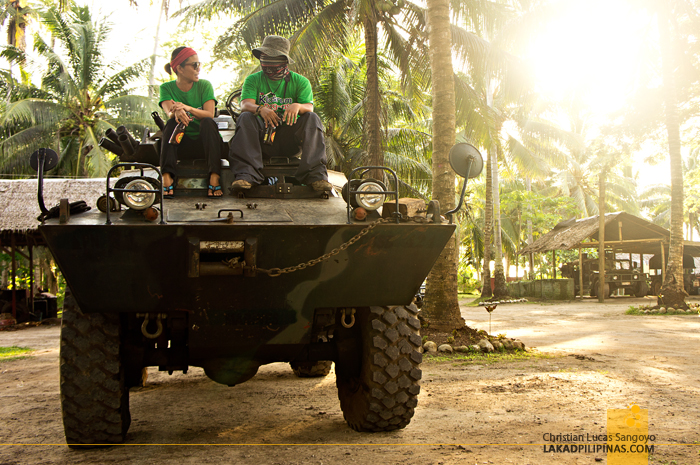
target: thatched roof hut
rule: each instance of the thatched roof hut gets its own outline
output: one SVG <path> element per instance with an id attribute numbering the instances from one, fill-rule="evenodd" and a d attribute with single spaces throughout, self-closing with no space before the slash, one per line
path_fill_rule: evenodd
<path id="1" fill-rule="evenodd" d="M 623 252 L 639 254 L 658 254 L 662 245 L 667 251 L 670 238 L 670 233 L 667 229 L 625 212 L 616 212 L 605 214 L 605 244 Z M 555 250 L 568 250 L 582 248 L 598 248 L 599 217 L 597 215 L 583 219 L 563 221 L 531 244 L 519 251 L 520 254 L 549 252 Z M 684 241 L 685 253 L 694 256 L 700 256 L 700 242 Z"/>
<path id="2" fill-rule="evenodd" d="M 655 251 L 660 243 L 667 243 L 670 236 L 669 231 L 646 220 L 624 212 L 616 212 L 605 214 L 605 242 L 610 245 L 623 246 L 634 249 L 648 249 L 652 244 L 656 245 Z M 599 219 L 597 215 L 587 218 L 559 223 L 554 229 L 523 249 L 518 253 L 540 253 L 555 250 L 571 250 L 579 247 L 584 248 L 597 247 L 599 226 Z M 628 250 L 638 253 L 642 250 Z"/>
<path id="3" fill-rule="evenodd" d="M 17 246 L 34 245 L 43 245 L 43 240 L 37 228 L 40 224 L 37 218 L 41 213 L 37 199 L 37 192 L 38 188 L 36 178 L 26 180 L 0 180 L 0 245 L 9 246 L 13 235 Z M 44 179 L 44 201 L 47 209 L 57 205 L 62 198 L 67 198 L 71 201 L 82 200 L 86 201 L 91 207 L 95 208 L 97 198 L 105 192 L 106 178 L 94 178 L 92 179 Z"/>

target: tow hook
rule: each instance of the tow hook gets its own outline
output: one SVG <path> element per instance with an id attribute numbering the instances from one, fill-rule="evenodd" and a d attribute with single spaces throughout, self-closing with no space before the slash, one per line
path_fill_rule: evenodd
<path id="1" fill-rule="evenodd" d="M 152 339 L 156 339 L 162 334 L 163 330 L 162 319 L 166 319 L 167 315 L 163 313 L 156 314 L 156 322 L 157 328 L 155 333 L 149 333 L 147 328 L 149 321 L 149 313 L 142 314 L 138 313 L 136 315 L 137 318 L 143 317 L 144 320 L 141 326 L 141 331 L 143 335 L 147 338 Z"/>
<path id="2" fill-rule="evenodd" d="M 350 311 L 350 321 L 348 324 L 346 321 L 346 316 L 347 316 L 346 312 L 348 309 L 342 309 L 341 322 L 342 326 L 346 328 L 350 328 L 354 325 L 355 321 L 355 310 L 356 309 L 352 308 L 348 310 Z"/>

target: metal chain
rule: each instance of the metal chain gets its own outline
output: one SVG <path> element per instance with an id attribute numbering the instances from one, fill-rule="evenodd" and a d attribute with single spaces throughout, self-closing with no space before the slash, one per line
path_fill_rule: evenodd
<path id="1" fill-rule="evenodd" d="M 366 235 L 374 228 L 381 223 L 391 221 L 391 219 L 381 218 L 366 227 L 356 235 L 343 244 L 323 255 L 319 257 L 297 265 L 284 268 L 277 268 L 265 269 L 254 267 L 239 263 L 235 264 L 223 261 L 232 268 L 237 267 L 241 267 L 244 269 L 259 271 L 266 274 L 271 277 L 277 277 L 283 274 L 291 273 L 296 271 L 305 269 L 327 260 L 343 251 Z"/>

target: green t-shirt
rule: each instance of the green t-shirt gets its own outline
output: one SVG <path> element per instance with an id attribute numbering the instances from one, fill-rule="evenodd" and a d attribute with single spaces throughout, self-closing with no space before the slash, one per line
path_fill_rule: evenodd
<path id="1" fill-rule="evenodd" d="M 162 107 L 162 102 L 168 100 L 172 100 L 176 102 L 180 102 L 197 109 L 203 109 L 204 103 L 210 100 L 214 100 L 216 106 L 217 101 L 215 97 L 213 88 L 210 82 L 203 79 L 194 82 L 192 88 L 187 92 L 181 91 L 177 86 L 176 81 L 172 81 L 161 84 L 160 91 L 159 105 Z M 190 122 L 185 131 L 186 136 L 196 139 L 199 137 L 200 125 L 199 120 L 195 118 Z"/>
<path id="2" fill-rule="evenodd" d="M 287 106 L 293 103 L 298 103 L 302 104 L 313 103 L 313 93 L 309 80 L 303 76 L 290 71 L 290 80 L 286 85 L 285 90 L 285 80 L 274 81 L 267 78 L 262 71 L 249 75 L 245 80 L 242 89 L 241 100 L 250 99 L 255 99 L 256 104 L 265 106 L 281 114 L 286 110 Z"/>

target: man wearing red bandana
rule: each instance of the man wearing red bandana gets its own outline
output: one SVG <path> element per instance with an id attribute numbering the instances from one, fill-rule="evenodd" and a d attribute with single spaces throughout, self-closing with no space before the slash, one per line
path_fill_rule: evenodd
<path id="1" fill-rule="evenodd" d="M 302 149 L 301 160 L 295 176 L 300 183 L 312 186 L 317 192 L 332 189 L 327 176 L 324 131 L 321 121 L 313 111 L 313 93 L 308 79 L 288 69 L 288 65 L 294 63 L 289 56 L 290 43 L 287 39 L 277 36 L 266 36 L 261 47 L 252 50 L 253 55 L 260 60 L 262 70 L 247 77 L 243 85 L 241 97 L 241 114 L 238 119 L 236 133 L 230 144 L 230 159 L 235 178 L 232 187 L 237 190 L 249 189 L 266 181 L 262 172 L 263 158 L 292 157 Z M 274 140 L 271 145 L 262 143 L 261 136 L 269 126 L 276 128 Z"/>

